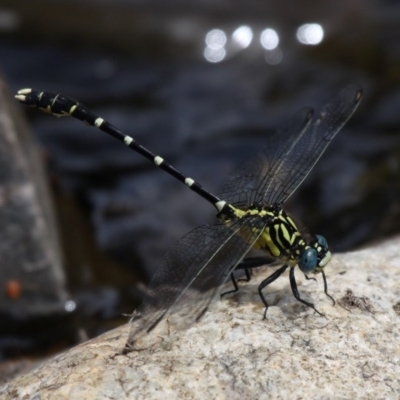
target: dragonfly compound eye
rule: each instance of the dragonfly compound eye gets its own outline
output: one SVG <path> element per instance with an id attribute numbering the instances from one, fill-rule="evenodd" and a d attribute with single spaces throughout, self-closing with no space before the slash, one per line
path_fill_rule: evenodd
<path id="1" fill-rule="evenodd" d="M 318 255 L 316 249 L 312 248 L 311 248 L 304 250 L 300 258 L 299 265 L 299 266 L 302 272 L 306 273 L 314 271 L 317 265 L 318 259 Z"/>
<path id="2" fill-rule="evenodd" d="M 325 248 L 328 248 L 328 244 L 327 241 L 324 236 L 320 235 L 315 235 L 318 243 L 319 245 Z"/>

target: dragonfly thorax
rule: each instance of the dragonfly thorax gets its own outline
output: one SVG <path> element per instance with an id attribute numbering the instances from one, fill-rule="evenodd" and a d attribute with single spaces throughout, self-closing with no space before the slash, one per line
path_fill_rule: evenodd
<path id="1" fill-rule="evenodd" d="M 239 220 L 243 222 L 241 232 L 245 234 L 249 229 L 259 231 L 259 236 L 253 247 L 265 251 L 268 255 L 286 262 L 293 266 L 298 264 L 303 273 L 319 273 L 329 261 L 331 256 L 326 239 L 322 235 L 317 235 L 308 240 L 303 237 L 294 221 L 285 211 L 280 204 L 275 204 L 267 206 L 261 206 L 257 204 L 253 204 L 245 210 L 227 204 L 225 208 L 217 216 L 225 223 L 230 226 Z"/>

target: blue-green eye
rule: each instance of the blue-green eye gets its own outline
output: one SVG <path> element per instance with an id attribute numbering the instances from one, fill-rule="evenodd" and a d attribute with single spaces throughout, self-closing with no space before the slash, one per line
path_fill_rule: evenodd
<path id="1" fill-rule="evenodd" d="M 305 273 L 314 271 L 317 265 L 318 259 L 317 253 L 316 249 L 312 248 L 309 248 L 303 252 L 300 258 L 299 263 L 300 270 Z"/>
<path id="2" fill-rule="evenodd" d="M 319 245 L 325 248 L 328 248 L 328 244 L 327 241 L 324 236 L 320 235 L 315 235 L 318 243 Z"/>

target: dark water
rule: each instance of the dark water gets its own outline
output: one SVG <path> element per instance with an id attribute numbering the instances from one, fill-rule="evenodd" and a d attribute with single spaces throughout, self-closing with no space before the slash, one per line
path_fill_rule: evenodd
<path id="1" fill-rule="evenodd" d="M 399 232 L 400 200 L 400 46 L 399 37 L 400 8 L 396 2 L 358 1 L 329 2 L 232 2 L 204 1 L 188 4 L 182 1 L 148 2 L 49 2 L 31 3 L 13 1 L 0 12 L 0 65 L 12 90 L 29 87 L 65 93 L 88 105 L 121 129 L 214 192 L 233 167 L 257 151 L 271 133 L 302 106 L 319 107 L 350 82 L 357 82 L 364 87 L 364 100 L 354 116 L 330 146 L 314 170 L 291 199 L 288 208 L 312 232 L 323 233 L 334 251 L 349 250 Z M 78 325 L 92 336 L 108 328 L 108 322 L 133 309 L 137 296 L 136 281 L 148 278 L 161 261 L 167 248 L 186 232 L 201 224 L 214 222 L 214 210 L 195 194 L 113 139 L 72 119 L 59 120 L 37 112 L 25 110 L 30 118 L 33 133 L 43 148 L 58 212 L 66 255 L 66 271 L 71 295 L 78 305 Z"/>

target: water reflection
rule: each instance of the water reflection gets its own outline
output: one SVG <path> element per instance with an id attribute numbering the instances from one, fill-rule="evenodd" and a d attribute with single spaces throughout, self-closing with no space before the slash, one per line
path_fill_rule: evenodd
<path id="1" fill-rule="evenodd" d="M 281 63 L 283 56 L 281 49 L 277 47 L 278 48 L 276 48 L 272 50 L 267 50 L 265 53 L 264 57 L 267 63 L 271 65 L 276 65 L 280 63 Z"/>
<path id="2" fill-rule="evenodd" d="M 219 29 L 213 29 L 206 34 L 205 42 L 207 46 L 208 47 L 212 49 L 219 49 L 224 47 L 227 41 L 227 37 L 224 31 Z"/>
<path id="3" fill-rule="evenodd" d="M 241 25 L 233 31 L 229 42 L 225 31 L 221 29 L 213 29 L 207 32 L 205 39 L 206 46 L 203 53 L 204 57 L 208 62 L 217 63 L 236 54 L 240 51 L 249 47 L 253 40 L 254 34 L 252 28 L 245 25 Z M 266 28 L 261 33 L 259 37 L 259 42 L 263 50 L 265 50 L 264 57 L 267 63 L 271 65 L 276 65 L 280 63 L 283 57 L 282 50 L 278 47 L 280 39 L 277 31 L 271 28 Z"/>
<path id="4" fill-rule="evenodd" d="M 314 23 L 310 23 L 302 25 L 298 28 L 297 33 L 297 40 L 303 44 L 310 45 L 317 45 L 322 41 L 324 36 L 324 32 L 323 28 L 320 24 Z"/>
<path id="5" fill-rule="evenodd" d="M 262 46 L 267 50 L 272 50 L 276 49 L 279 43 L 279 37 L 277 33 L 274 29 L 268 28 L 264 30 L 263 30 L 260 36 L 260 41 Z"/>
<path id="6" fill-rule="evenodd" d="M 226 56 L 226 51 L 224 47 L 218 48 L 206 47 L 204 51 L 204 56 L 207 61 L 215 63 L 222 61 Z"/>
<path id="7" fill-rule="evenodd" d="M 227 41 L 227 36 L 223 30 L 219 29 L 214 29 L 206 33 L 205 39 L 206 47 L 204 51 L 204 56 L 206 60 L 210 62 L 215 63 L 222 61 L 226 56 L 226 51 L 224 47 Z"/>
<path id="8" fill-rule="evenodd" d="M 65 311 L 67 312 L 71 312 L 75 311 L 76 307 L 76 303 L 72 300 L 69 300 L 65 302 L 64 307 Z"/>
<path id="9" fill-rule="evenodd" d="M 233 32 L 232 37 L 233 42 L 237 45 L 243 49 L 248 47 L 251 43 L 253 38 L 253 32 L 251 28 L 247 26 L 240 26 Z"/>

